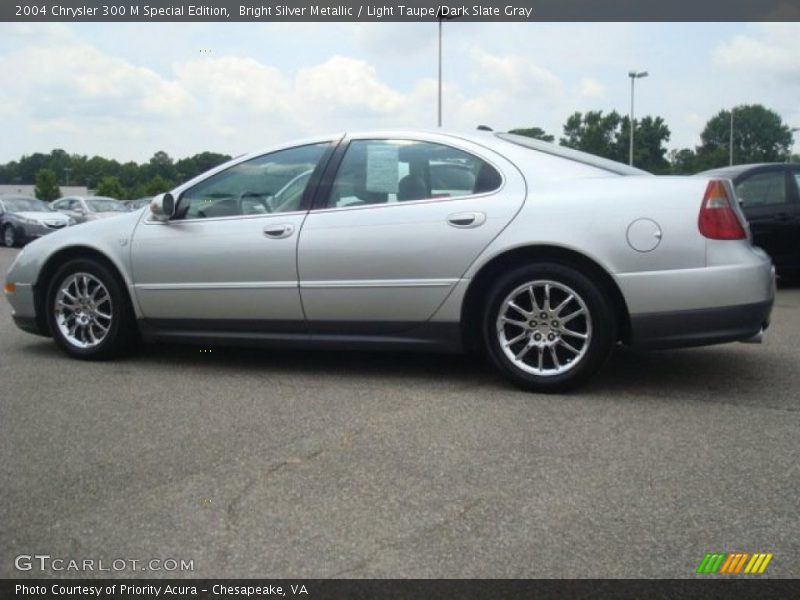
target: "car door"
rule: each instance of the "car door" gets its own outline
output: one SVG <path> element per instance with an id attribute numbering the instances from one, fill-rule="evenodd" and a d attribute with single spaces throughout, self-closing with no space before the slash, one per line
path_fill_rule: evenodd
<path id="1" fill-rule="evenodd" d="M 735 185 L 737 196 L 750 225 L 755 245 L 762 247 L 772 258 L 777 268 L 783 266 L 796 254 L 798 242 L 796 220 L 798 216 L 796 191 L 792 181 L 792 177 L 784 165 L 776 165 L 750 171 L 738 178 Z"/>
<path id="2" fill-rule="evenodd" d="M 256 333 L 305 331 L 305 324 L 299 296 L 296 262 L 297 235 L 310 203 L 306 193 L 312 184 L 298 190 L 293 200 L 285 199 L 278 211 L 270 212 L 270 198 L 298 174 L 323 167 L 331 153 L 331 141 L 283 149 L 241 161 L 183 189 L 176 190 L 175 216 L 167 222 L 154 221 L 147 210 L 134 235 L 131 254 L 136 297 L 143 317 L 157 329 L 218 331 Z"/>
<path id="3" fill-rule="evenodd" d="M 790 190 L 790 196 L 793 200 L 793 208 L 792 231 L 791 238 L 793 245 L 788 254 L 788 258 L 784 266 L 786 270 L 790 269 L 796 273 L 800 272 L 800 166 L 796 165 L 792 165 L 787 169 L 787 173 Z"/>
<path id="4" fill-rule="evenodd" d="M 326 176 L 300 234 L 298 256 L 302 303 L 313 332 L 385 333 L 403 331 L 429 319 L 446 298 L 472 262 L 518 212 L 525 198 L 525 182 L 514 166 L 499 155 L 469 142 L 454 144 L 452 138 L 433 135 L 429 137 L 355 138 L 340 148 L 335 176 Z M 440 165 L 452 165 L 452 178 Z"/>

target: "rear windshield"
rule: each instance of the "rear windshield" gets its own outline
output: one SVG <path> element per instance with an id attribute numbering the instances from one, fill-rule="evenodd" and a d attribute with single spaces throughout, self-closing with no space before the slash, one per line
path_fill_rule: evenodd
<path id="1" fill-rule="evenodd" d="M 604 170 L 608 172 L 620 175 L 650 175 L 649 172 L 591 154 L 524 136 L 507 133 L 495 133 L 497 137 L 513 144 L 573 161 Z"/>

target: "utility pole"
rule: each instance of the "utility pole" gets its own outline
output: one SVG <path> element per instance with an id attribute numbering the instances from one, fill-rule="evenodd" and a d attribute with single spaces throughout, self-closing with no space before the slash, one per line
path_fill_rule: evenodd
<path id="1" fill-rule="evenodd" d="M 629 165 L 633 166 L 634 148 L 634 132 L 635 128 L 634 121 L 634 83 L 636 79 L 647 77 L 649 72 L 645 71 L 641 72 L 631 71 L 628 74 L 631 80 L 631 97 L 630 116 Z"/>

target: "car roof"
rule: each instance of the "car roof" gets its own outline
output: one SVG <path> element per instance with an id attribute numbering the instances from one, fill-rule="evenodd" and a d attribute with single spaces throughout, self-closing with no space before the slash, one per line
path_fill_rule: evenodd
<path id="1" fill-rule="evenodd" d="M 734 177 L 742 174 L 748 171 L 753 170 L 772 167 L 774 168 L 779 167 L 784 168 L 794 166 L 800 166 L 798 163 L 793 163 L 773 162 L 771 163 L 754 163 L 720 167 L 700 172 L 698 175 L 716 175 L 730 177 Z"/>

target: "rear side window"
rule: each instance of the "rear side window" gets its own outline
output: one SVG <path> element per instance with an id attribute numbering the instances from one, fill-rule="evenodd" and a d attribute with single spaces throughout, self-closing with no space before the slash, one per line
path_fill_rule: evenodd
<path id="1" fill-rule="evenodd" d="M 765 205 L 783 204 L 787 202 L 786 183 L 784 172 L 766 172 L 756 174 L 739 183 L 736 187 L 737 196 L 741 200 L 743 207 L 755 207 Z"/>
<path id="2" fill-rule="evenodd" d="M 441 144 L 408 140 L 357 140 L 350 143 L 338 171 L 325 206 L 331 208 L 422 200 L 454 198 L 492 192 L 502 187 L 502 177 L 494 167 L 482 159 L 461 150 Z"/>

